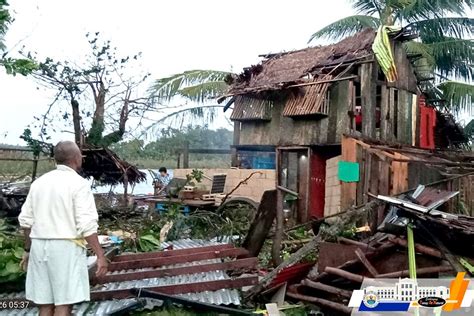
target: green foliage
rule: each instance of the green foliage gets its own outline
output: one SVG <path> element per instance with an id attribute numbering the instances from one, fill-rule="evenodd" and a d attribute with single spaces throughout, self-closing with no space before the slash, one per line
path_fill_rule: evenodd
<path id="1" fill-rule="evenodd" d="M 377 18 L 365 15 L 355 15 L 344 18 L 332 23 L 313 34 L 311 36 L 308 42 L 311 42 L 316 39 L 326 39 L 339 40 L 346 37 L 353 35 L 359 32 L 365 28 L 369 28 L 376 29 L 380 24 L 380 20 Z"/>
<path id="2" fill-rule="evenodd" d="M 130 116 L 141 117 L 149 108 L 147 103 L 140 98 L 135 99 L 131 97 L 140 84 L 147 80 L 149 74 L 132 77 L 127 74 L 127 69 L 133 67 L 133 62 L 138 62 L 141 52 L 131 56 L 118 56 L 116 48 L 112 47 L 110 41 L 100 41 L 99 32 L 93 34 L 86 34 L 91 50 L 82 63 L 78 64 L 67 61 L 58 61 L 48 58 L 38 64 L 38 70 L 34 72 L 34 76 L 38 81 L 57 92 L 56 98 L 51 104 L 48 111 L 43 116 L 41 127 L 40 133 L 41 137 L 47 132 L 45 122 L 52 106 L 59 100 L 67 99 L 73 108 L 72 122 L 75 128 L 76 140 L 80 139 L 82 127 L 91 124 L 86 136 L 86 144 L 106 147 L 121 140 L 126 131 L 126 124 Z M 70 111 L 65 111 L 63 117 L 67 121 L 71 120 Z M 93 102 L 81 102 L 84 100 L 93 100 Z M 74 108 L 79 108 L 78 112 L 74 112 Z M 54 121 L 49 120 L 52 126 Z M 110 116 L 111 120 L 105 120 Z M 110 130 L 108 134 L 103 134 Z"/>
<path id="3" fill-rule="evenodd" d="M 474 141 L 474 119 L 472 119 L 464 128 L 464 132 L 467 137 L 473 141 Z"/>
<path id="4" fill-rule="evenodd" d="M 472 67 L 474 59 L 474 45 L 471 39 L 474 29 L 474 19 L 462 16 L 474 6 L 474 0 L 440 0 L 436 1 L 426 0 L 353 0 L 353 8 L 360 14 L 345 18 L 331 24 L 312 35 L 310 41 L 320 38 L 340 39 L 353 34 L 366 26 L 375 30 L 381 25 L 399 25 L 407 28 L 420 35 L 420 40 L 404 43 L 408 53 L 422 56 L 414 62 L 416 72 L 421 79 L 427 79 L 437 76 L 444 80 L 448 77 L 452 77 L 469 82 L 474 79 L 474 75 Z M 448 83 L 451 89 L 447 90 L 442 86 L 437 87 L 431 83 L 423 83 L 424 92 L 431 95 L 436 95 L 439 99 L 448 101 L 453 110 L 466 109 L 471 98 L 470 89 L 466 86 L 454 86 Z M 445 91 L 449 93 L 446 95 L 439 95 Z"/>
<path id="5" fill-rule="evenodd" d="M 446 100 L 448 106 L 458 113 L 461 110 L 468 109 L 472 107 L 472 102 L 474 99 L 474 85 L 469 84 L 461 82 L 447 81 L 440 84 L 437 87 L 436 86 L 439 98 Z"/>
<path id="6" fill-rule="evenodd" d="M 210 70 L 191 70 L 164 78 L 157 79 L 150 89 L 150 97 L 156 102 L 168 102 L 174 97 L 181 96 L 195 102 L 202 102 L 219 96 L 225 93 L 227 86 L 225 80 L 230 74 L 229 72 Z"/>
<path id="7" fill-rule="evenodd" d="M 23 239 L 15 233 L 10 226 L 6 223 L 4 219 L 0 219 L 0 284 L 10 282 L 21 280 L 25 274 L 20 267 L 20 263 L 24 251 L 23 248 Z"/>
<path id="8" fill-rule="evenodd" d="M 151 230 L 146 233 L 147 234 L 141 235 L 138 239 L 138 244 L 139 248 L 138 250 L 142 252 L 148 252 L 161 249 L 160 248 L 160 244 L 159 240 L 155 237 L 156 234 Z"/>
<path id="9" fill-rule="evenodd" d="M 3 51 L 5 48 L 4 41 L 4 37 L 8 29 L 8 27 L 12 20 L 11 16 L 7 8 L 9 3 L 5 0 L 0 0 L 0 51 Z"/>
<path id="10" fill-rule="evenodd" d="M 202 122 L 213 122 L 218 110 L 224 106 L 218 105 L 203 105 L 209 101 L 214 101 L 216 98 L 225 94 L 228 88 L 229 79 L 233 75 L 229 72 L 210 70 L 191 70 L 156 80 L 149 90 L 149 97 L 153 105 L 160 105 L 166 107 L 171 100 L 176 97 L 181 97 L 198 105 L 177 110 L 167 115 L 150 126 L 151 131 L 157 128 L 161 123 L 174 119 L 184 121 L 187 119 L 196 119 Z"/>
<path id="11" fill-rule="evenodd" d="M 157 140 L 149 143 L 145 145 L 143 141 L 137 139 L 125 142 L 118 143 L 112 146 L 113 150 L 121 157 L 132 162 L 141 159 L 149 159 L 162 160 L 176 157 L 176 150 L 184 148 L 187 141 L 190 148 L 229 148 L 232 143 L 232 131 L 225 129 L 210 130 L 205 126 L 189 126 L 181 130 L 172 128 L 162 129 Z M 204 155 L 201 159 L 206 159 L 213 158 L 208 155 Z"/>
<path id="12" fill-rule="evenodd" d="M 0 60 L 0 64 L 4 66 L 7 73 L 8 74 L 15 76 L 15 75 L 20 74 L 24 76 L 26 76 L 30 74 L 39 68 L 38 64 L 34 61 L 30 59 L 16 59 L 8 57 Z"/>

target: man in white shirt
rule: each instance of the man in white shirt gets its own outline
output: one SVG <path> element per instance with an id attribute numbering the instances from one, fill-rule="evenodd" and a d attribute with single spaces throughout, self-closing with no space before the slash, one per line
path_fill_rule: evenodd
<path id="1" fill-rule="evenodd" d="M 98 216 L 93 196 L 88 182 L 77 173 L 82 167 L 82 155 L 80 150 L 74 142 L 64 141 L 58 143 L 54 149 L 54 153 L 57 169 L 49 172 L 42 176 L 32 183 L 30 190 L 19 217 L 19 222 L 25 233 L 26 240 L 24 262 L 27 267 L 26 288 L 26 298 L 32 301 L 40 306 L 40 315 L 70 315 L 73 304 L 90 300 L 90 293 L 87 263 L 86 250 L 83 241 L 85 239 L 97 256 L 97 276 L 103 276 L 107 271 L 107 261 L 97 238 Z"/>

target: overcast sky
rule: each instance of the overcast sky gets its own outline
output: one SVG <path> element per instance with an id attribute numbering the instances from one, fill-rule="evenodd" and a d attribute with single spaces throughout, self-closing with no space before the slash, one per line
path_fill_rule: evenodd
<path id="1" fill-rule="evenodd" d="M 14 52 L 24 46 L 26 51 L 37 51 L 40 57 L 49 56 L 58 60 L 81 61 L 90 50 L 85 36 L 87 32 L 101 32 L 101 37 L 109 40 L 124 54 L 134 54 L 139 51 L 143 52 L 142 67 L 136 71 L 150 72 L 153 79 L 192 69 L 210 69 L 240 72 L 242 68 L 259 62 L 258 54 L 303 48 L 307 46 L 307 41 L 313 32 L 338 19 L 353 14 L 349 0 L 296 0 L 292 1 L 272 0 L 246 0 L 234 1 L 212 0 L 136 0 L 132 1 L 114 0 L 88 0 L 76 1 L 54 0 L 9 0 L 15 19 L 6 36 L 6 46 Z M 18 137 L 26 126 L 32 122 L 34 116 L 44 113 L 53 96 L 52 92 L 37 88 L 37 84 L 31 78 L 7 76 L 2 68 L 0 72 L 0 103 L 2 110 L 0 117 L 0 141 L 13 144 L 23 143 Z M 52 140 L 72 138 L 71 133 L 58 134 Z M 226 121 L 222 116 L 216 126 L 226 126 Z"/>
<path id="2" fill-rule="evenodd" d="M 6 36 L 7 45 L 10 49 L 16 45 L 15 51 L 25 45 L 27 51 L 37 51 L 41 57 L 49 56 L 61 60 L 79 61 L 90 50 L 85 37 L 85 33 L 100 31 L 103 39 L 109 39 L 123 54 L 133 54 L 139 51 L 143 52 L 142 69 L 136 70 L 150 72 L 153 79 L 192 69 L 239 70 L 257 62 L 259 54 L 305 47 L 308 39 L 312 33 L 326 24 L 353 13 L 348 0 L 319 1 L 315 0 L 282 1 L 278 0 L 247 0 L 233 1 L 211 0 L 168 0 L 164 1 L 140 0 L 129 1 L 117 0 L 88 0 L 76 1 L 54 0 L 9 0 L 15 19 Z M 43 114 L 53 95 L 43 89 L 37 89 L 37 84 L 30 78 L 6 76 L 2 67 L 0 71 L 0 102 L 2 109 L 0 120 L 0 134 L 5 142 L 13 144 L 22 143 L 19 137 L 25 127 L 33 121 L 33 116 Z M 70 133 L 55 134 L 53 141 L 71 137 Z M 215 125 L 225 126 L 225 119 L 221 117 L 222 122 Z"/>

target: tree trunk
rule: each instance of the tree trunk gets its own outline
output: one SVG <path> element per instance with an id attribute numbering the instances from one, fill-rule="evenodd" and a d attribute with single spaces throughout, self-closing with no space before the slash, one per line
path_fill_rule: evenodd
<path id="1" fill-rule="evenodd" d="M 246 237 L 242 245 L 243 248 L 247 249 L 252 257 L 257 257 L 262 247 L 274 221 L 276 214 L 276 197 L 277 193 L 276 190 L 266 190 L 263 195 L 255 217 L 250 227 Z"/>
<path id="2" fill-rule="evenodd" d="M 93 83 L 90 84 L 90 85 L 94 95 L 95 109 L 92 124 L 87 137 L 87 143 L 95 145 L 101 145 L 102 137 L 105 127 L 104 119 L 105 113 L 105 101 L 106 91 L 105 86 L 101 83 L 97 91 Z"/>
<path id="3" fill-rule="evenodd" d="M 71 101 L 73 120 L 74 131 L 75 137 L 75 141 L 78 146 L 81 147 L 81 125 L 80 127 L 81 120 L 79 108 L 79 104 L 77 100 L 76 101 L 72 95 L 71 97 Z"/>
<path id="4" fill-rule="evenodd" d="M 118 130 L 112 132 L 104 136 L 101 141 L 101 145 L 105 147 L 107 147 L 122 140 L 124 133 L 125 135 L 126 127 L 126 123 L 128 119 L 129 109 L 129 101 L 125 100 L 121 111 Z"/>

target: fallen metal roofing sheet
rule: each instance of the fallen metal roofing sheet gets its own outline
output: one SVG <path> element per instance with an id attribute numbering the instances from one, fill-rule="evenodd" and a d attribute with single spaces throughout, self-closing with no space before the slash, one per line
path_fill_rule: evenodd
<path id="1" fill-rule="evenodd" d="M 183 284 L 187 283 L 231 279 L 224 271 L 207 272 L 194 274 L 160 278 L 153 278 L 95 285 L 91 290 L 98 291 L 103 291 L 115 289 L 128 289 L 149 286 Z M 111 300 L 95 302 L 87 302 L 80 304 L 74 305 L 74 315 L 108 315 L 140 303 L 135 297 L 131 299 Z M 222 289 L 217 291 L 208 291 L 197 293 L 178 294 L 177 296 L 206 303 L 222 305 L 240 305 L 240 298 L 239 291 L 235 289 Z M 184 239 L 182 240 L 172 241 L 163 243 L 161 247 L 166 248 L 172 246 L 173 250 L 209 246 L 222 244 L 222 242 L 198 240 Z M 0 310 L 0 315 L 37 315 L 39 309 L 35 308 L 20 310 Z M 168 266 L 169 267 L 176 267 L 193 265 L 205 263 L 219 262 L 220 258 L 201 261 L 177 264 Z M 19 293 L 0 294 L 0 299 L 4 299 L 25 298 L 25 292 L 17 292 Z M 153 268 L 145 268 L 141 269 L 117 271 L 111 273 L 119 273 L 149 270 Z M 147 302 L 152 301 L 157 301 L 150 299 L 146 299 Z"/>

